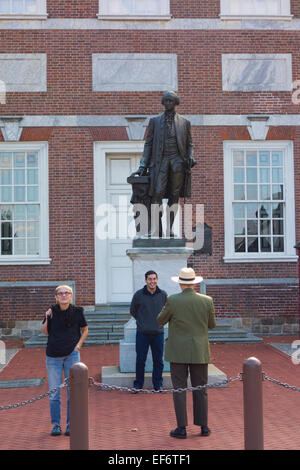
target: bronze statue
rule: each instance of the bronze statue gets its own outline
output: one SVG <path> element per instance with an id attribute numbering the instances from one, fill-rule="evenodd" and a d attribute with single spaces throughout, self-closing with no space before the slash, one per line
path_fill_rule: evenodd
<path id="1" fill-rule="evenodd" d="M 173 206 L 173 210 L 169 212 L 170 237 L 174 236 L 172 229 L 177 210 L 180 197 L 190 197 L 191 193 L 191 185 L 190 170 L 196 163 L 193 157 L 193 147 L 191 135 L 191 126 L 190 122 L 175 111 L 176 106 L 179 105 L 179 97 L 173 92 L 169 91 L 162 96 L 162 103 L 165 107 L 165 113 L 150 119 L 149 123 L 147 136 L 142 157 L 139 168 L 134 175 L 143 176 L 149 175 L 149 184 L 148 195 L 150 196 L 152 212 L 151 215 L 151 227 L 149 227 L 148 236 L 162 237 L 162 228 L 161 224 L 162 210 L 162 199 L 167 198 L 168 200 L 167 206 L 168 210 Z M 158 224 L 152 221 L 158 220 Z M 155 211 L 159 211 L 158 215 Z"/>

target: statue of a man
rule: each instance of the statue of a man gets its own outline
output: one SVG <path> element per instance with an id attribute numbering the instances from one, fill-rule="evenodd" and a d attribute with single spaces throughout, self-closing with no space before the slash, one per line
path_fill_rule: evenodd
<path id="1" fill-rule="evenodd" d="M 174 236 L 172 228 L 180 197 L 190 197 L 191 191 L 190 170 L 196 163 L 193 157 L 193 147 L 191 135 L 191 125 L 189 121 L 177 113 L 175 110 L 180 101 L 178 96 L 174 92 L 170 91 L 164 94 L 162 98 L 162 103 L 165 107 L 165 113 L 150 119 L 149 123 L 147 136 L 142 157 L 139 168 L 136 173 L 140 175 L 145 175 L 148 169 L 150 177 L 149 195 L 151 198 L 151 205 L 155 207 L 160 207 L 158 217 L 151 217 L 159 221 L 158 226 L 152 222 L 149 235 L 162 237 L 161 217 L 162 213 L 161 209 L 162 199 L 168 198 L 168 210 L 173 206 L 173 210 L 169 211 L 170 237 Z"/>

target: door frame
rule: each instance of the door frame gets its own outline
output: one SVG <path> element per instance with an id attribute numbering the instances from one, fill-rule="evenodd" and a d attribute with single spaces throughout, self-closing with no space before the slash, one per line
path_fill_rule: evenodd
<path id="1" fill-rule="evenodd" d="M 102 240 L 98 239 L 96 233 L 97 219 L 96 212 L 99 205 L 103 203 L 107 203 L 106 196 L 106 169 L 107 155 L 119 155 L 131 153 L 143 153 L 144 141 L 96 141 L 94 144 L 94 219 L 95 273 L 95 304 L 108 304 L 108 284 L 107 279 L 108 259 L 107 240 Z"/>

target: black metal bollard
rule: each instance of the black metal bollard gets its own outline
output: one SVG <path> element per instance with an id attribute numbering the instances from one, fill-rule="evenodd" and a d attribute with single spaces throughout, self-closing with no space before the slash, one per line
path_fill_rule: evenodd
<path id="1" fill-rule="evenodd" d="M 264 450 L 263 422 L 263 402 L 262 383 L 263 379 L 262 374 L 262 366 L 260 361 L 254 357 L 250 357 L 244 362 L 243 369 L 243 386 L 244 408 L 244 430 L 245 450 Z"/>
<path id="2" fill-rule="evenodd" d="M 80 362 L 73 365 L 70 370 L 69 380 L 70 394 L 70 450 L 89 450 L 88 408 L 88 369 L 86 365 Z"/>

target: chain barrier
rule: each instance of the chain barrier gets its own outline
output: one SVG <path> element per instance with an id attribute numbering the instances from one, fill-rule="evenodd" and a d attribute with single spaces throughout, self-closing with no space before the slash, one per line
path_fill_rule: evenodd
<path id="1" fill-rule="evenodd" d="M 27 404 L 31 404 L 46 397 L 67 386 L 68 384 L 68 380 L 70 379 L 65 379 L 64 382 L 57 387 L 37 397 L 24 401 L 14 404 L 4 406 L 0 406 L 0 411 L 9 409 L 16 408 L 27 405 Z"/>
<path id="2" fill-rule="evenodd" d="M 229 383 L 237 380 L 241 380 L 240 374 L 236 377 L 232 377 L 228 379 L 210 384 L 196 386 L 192 387 L 173 389 L 163 389 L 157 390 L 145 389 L 141 389 L 131 388 L 123 386 L 110 385 L 102 383 L 97 383 L 91 376 L 89 379 L 89 385 L 98 387 L 104 391 L 122 391 L 131 393 L 135 394 L 139 393 L 140 394 L 164 394 L 179 393 L 193 391 L 198 391 L 202 389 L 215 388 L 222 387 Z"/>
<path id="3" fill-rule="evenodd" d="M 89 386 L 94 386 L 103 391 L 119 391 L 128 392 L 134 394 L 166 394 L 187 392 L 213 388 L 220 388 L 234 381 L 243 381 L 243 374 L 241 371 L 236 377 L 232 377 L 228 379 L 209 384 L 192 387 L 173 389 L 162 389 L 158 390 L 144 389 L 139 389 L 122 386 L 110 385 L 95 381 L 94 377 L 89 377 Z M 0 406 L 0 411 L 19 407 L 31 404 L 44 398 L 67 386 L 69 379 L 65 379 L 63 383 L 57 387 L 34 398 L 14 404 L 4 406 Z M 263 380 L 265 380 L 294 391 L 300 391 L 300 388 L 293 386 L 270 377 L 263 371 Z"/>

